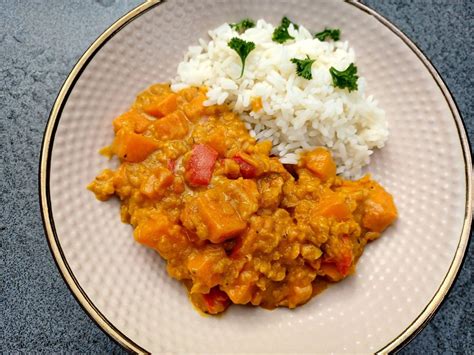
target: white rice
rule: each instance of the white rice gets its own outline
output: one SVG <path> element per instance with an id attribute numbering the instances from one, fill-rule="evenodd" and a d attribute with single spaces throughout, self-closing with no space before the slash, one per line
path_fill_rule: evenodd
<path id="1" fill-rule="evenodd" d="M 228 103 L 234 111 L 240 114 L 252 136 L 259 140 L 272 140 L 274 154 L 280 157 L 282 163 L 296 164 L 300 152 L 319 146 L 324 146 L 331 150 L 336 161 L 338 173 L 348 177 L 360 176 L 363 165 L 368 164 L 374 148 L 382 148 L 388 137 L 388 129 L 384 111 L 378 107 L 373 97 L 365 95 L 365 80 L 361 76 L 358 81 L 358 90 L 350 92 L 346 89 L 334 88 L 329 70 L 331 66 L 343 71 L 351 62 L 356 64 L 354 51 L 346 41 L 321 41 L 314 39 L 309 31 L 300 25 L 298 31 L 290 24 L 289 33 L 296 39 L 280 44 L 272 41 L 274 26 L 260 19 L 255 26 L 240 35 L 226 23 L 209 32 L 210 42 L 199 39 L 199 46 L 190 46 L 183 60 L 178 66 L 177 76 L 172 82 L 172 89 L 176 91 L 189 86 L 208 86 L 206 105 Z M 256 47 L 247 58 L 243 76 L 239 79 L 241 68 L 241 60 L 235 51 L 228 47 L 227 43 L 233 36 L 255 43 Z M 304 59 L 306 55 L 316 60 L 312 66 L 312 80 L 307 80 L 298 76 L 292 58 Z M 251 100 L 257 97 L 262 99 L 263 109 L 257 112 L 251 111 Z"/>

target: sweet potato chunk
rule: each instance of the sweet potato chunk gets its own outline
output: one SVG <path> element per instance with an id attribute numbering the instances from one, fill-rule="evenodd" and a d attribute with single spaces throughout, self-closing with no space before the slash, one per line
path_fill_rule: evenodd
<path id="1" fill-rule="evenodd" d="M 188 134 L 189 128 L 188 122 L 183 112 L 178 110 L 160 119 L 155 121 L 152 125 L 152 130 L 154 135 L 157 139 L 164 140 L 168 140 L 179 139 L 183 138 Z"/>
<path id="2" fill-rule="evenodd" d="M 134 237 L 136 241 L 159 252 L 162 257 L 168 260 L 173 257 L 186 254 L 190 244 L 190 242 L 184 230 L 179 226 L 175 224 L 164 214 L 158 214 L 140 222 L 134 232 Z"/>
<path id="3" fill-rule="evenodd" d="M 148 119 L 141 113 L 135 110 L 131 110 L 117 117 L 113 122 L 114 131 L 117 133 L 121 129 L 123 129 L 137 133 L 143 133 L 148 127 L 152 122 L 152 121 Z"/>
<path id="4" fill-rule="evenodd" d="M 241 232 L 246 228 L 246 223 L 242 220 L 237 212 L 230 203 L 221 198 L 216 194 L 209 191 L 199 196 L 197 200 L 198 212 L 202 220 L 207 227 L 209 235 L 209 240 L 215 243 L 219 243 L 227 239 L 235 236 Z"/>
<path id="5" fill-rule="evenodd" d="M 308 153 L 302 157 L 303 164 L 316 176 L 323 181 L 327 181 L 328 179 L 336 175 L 336 166 L 330 152 L 326 148 L 319 147 Z"/>
<path id="6" fill-rule="evenodd" d="M 147 158 L 149 154 L 150 154 L 158 148 L 158 143 L 151 138 L 138 134 L 131 132 L 120 130 L 117 134 L 112 146 L 113 152 L 121 159 L 128 162 L 137 163 L 142 161 Z"/>
<path id="7" fill-rule="evenodd" d="M 193 122 L 200 118 L 202 115 L 204 111 L 205 107 L 203 106 L 203 102 L 207 99 L 205 94 L 201 92 L 200 92 L 188 103 L 184 105 L 184 111 L 189 120 Z"/>
<path id="8" fill-rule="evenodd" d="M 158 118 L 165 116 L 171 113 L 176 110 L 177 106 L 177 94 L 171 93 L 165 96 L 157 96 L 150 100 L 147 104 L 143 105 L 143 110 L 148 114 L 154 116 Z"/>
<path id="9" fill-rule="evenodd" d="M 188 122 L 183 112 L 178 110 L 154 122 L 152 127 L 155 137 L 162 140 L 166 140 L 179 139 L 184 138 L 188 134 L 189 128 Z"/>
<path id="10" fill-rule="evenodd" d="M 377 182 L 373 182 L 369 188 L 369 196 L 365 202 L 365 212 L 362 219 L 363 226 L 372 231 L 377 232 L 381 232 L 387 228 L 391 224 L 392 224 L 397 217 L 397 211 L 392 196 L 381 187 Z"/>
<path id="11" fill-rule="evenodd" d="M 225 130 L 222 126 L 218 126 L 214 129 L 213 129 L 205 139 L 205 143 L 216 151 L 217 151 L 220 157 L 225 157 L 226 152 L 227 148 L 225 140 Z"/>
<path id="12" fill-rule="evenodd" d="M 349 206 L 346 204 L 342 195 L 335 193 L 328 193 L 323 195 L 321 199 L 318 203 L 314 210 L 314 214 L 318 216 L 328 217 L 328 218 L 332 217 L 338 220 L 343 220 L 347 219 L 351 217 L 351 212 Z"/>
<path id="13" fill-rule="evenodd" d="M 151 248 L 155 249 L 158 245 L 160 238 L 169 234 L 172 224 L 169 220 L 165 215 L 159 215 L 152 219 L 151 218 L 143 222 L 138 225 L 134 232 L 134 236 L 136 241 Z"/>
<path id="14" fill-rule="evenodd" d="M 201 240 L 209 240 L 214 243 L 219 243 L 225 240 L 236 236 L 245 230 L 247 225 L 246 221 L 258 208 L 258 198 L 259 194 L 255 182 L 251 180 L 247 180 L 239 179 L 198 193 L 195 197 L 188 199 L 181 214 L 181 221 L 186 228 L 196 233 Z"/>

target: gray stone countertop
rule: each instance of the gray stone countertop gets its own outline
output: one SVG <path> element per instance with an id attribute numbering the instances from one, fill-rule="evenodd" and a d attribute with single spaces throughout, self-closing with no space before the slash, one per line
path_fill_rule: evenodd
<path id="1" fill-rule="evenodd" d="M 136 0 L 48 0 L 0 0 L 0 190 L 0 352 L 31 352 L 124 353 L 123 349 L 100 330 L 77 303 L 60 276 L 47 245 L 42 224 L 38 199 L 38 170 L 41 141 L 50 110 L 62 83 L 82 53 L 111 23 L 141 2 Z M 452 92 L 464 118 L 470 140 L 474 142 L 473 93 L 473 0 L 382 0 L 363 0 L 366 4 L 378 11 L 405 32 L 423 51 L 438 70 Z M 471 242 L 465 262 L 452 290 L 438 312 L 426 327 L 401 353 L 474 353 L 473 293 L 474 247 Z"/>

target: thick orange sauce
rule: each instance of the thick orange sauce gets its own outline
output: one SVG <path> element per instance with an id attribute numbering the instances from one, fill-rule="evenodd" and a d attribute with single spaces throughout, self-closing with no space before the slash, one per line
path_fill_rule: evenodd
<path id="1" fill-rule="evenodd" d="M 102 201 L 115 195 L 121 199 L 121 219 L 135 228 L 134 237 L 138 242 L 155 250 L 166 260 L 169 275 L 185 283 L 193 303 L 204 312 L 214 314 L 222 312 L 231 304 L 250 304 L 267 308 L 282 306 L 293 308 L 306 302 L 323 289 L 327 283 L 339 281 L 352 273 L 366 243 L 377 238 L 398 217 L 392 196 L 368 176 L 354 182 L 336 176 L 336 167 L 330 154 L 325 148 L 318 148 L 301 156 L 299 165 L 286 167 L 270 154 L 271 142 L 257 142 L 251 138 L 239 117 L 226 106 L 204 107 L 205 89 L 191 88 L 173 94 L 167 84 L 157 84 L 140 94 L 130 110 L 114 120 L 115 139 L 107 151 L 120 159 L 121 165 L 116 171 L 104 170 L 88 187 Z"/>

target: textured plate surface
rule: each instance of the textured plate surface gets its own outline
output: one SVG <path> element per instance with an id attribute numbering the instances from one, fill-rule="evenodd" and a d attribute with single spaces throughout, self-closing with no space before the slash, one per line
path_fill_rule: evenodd
<path id="1" fill-rule="evenodd" d="M 72 272 L 83 290 L 98 310 L 122 333 L 149 352 L 374 352 L 389 344 L 412 323 L 430 302 L 448 272 L 459 244 L 465 218 L 467 197 L 466 165 L 457 126 L 445 97 L 429 71 L 411 49 L 397 36 L 377 20 L 353 5 L 339 1 L 209 0 L 195 1 L 173 0 L 152 8 L 128 24 L 103 45 L 83 70 L 68 97 L 51 141 L 52 147 L 49 177 L 50 205 L 59 244 Z M 168 80 L 175 75 L 177 65 L 187 47 L 206 37 L 206 31 L 225 22 L 234 22 L 245 17 L 260 18 L 277 23 L 283 14 L 315 31 L 327 26 L 341 28 L 343 40 L 349 40 L 356 53 L 358 69 L 368 82 L 368 92 L 373 94 L 386 111 L 390 126 L 390 138 L 385 148 L 375 153 L 368 170 L 393 194 L 401 217 L 385 234 L 383 238 L 369 245 L 360 261 L 355 275 L 325 291 L 306 305 L 295 310 L 280 309 L 273 311 L 233 306 L 221 317 L 202 317 L 192 307 L 182 286 L 167 275 L 164 263 L 158 255 L 134 242 L 131 227 L 120 222 L 118 201 L 99 203 L 85 187 L 105 166 L 116 166 L 96 153 L 113 139 L 111 119 L 127 109 L 138 92 L 153 83 Z"/>

